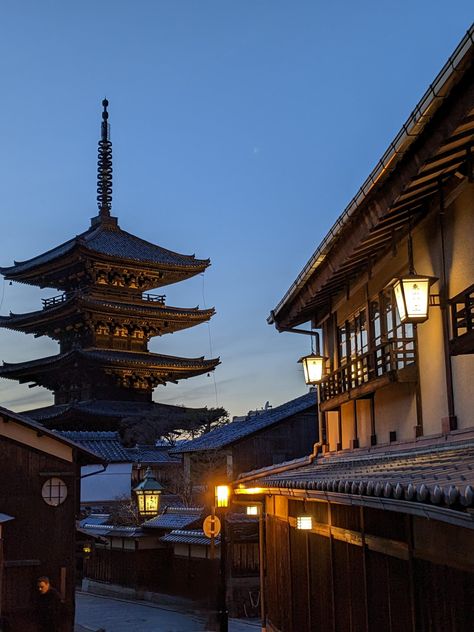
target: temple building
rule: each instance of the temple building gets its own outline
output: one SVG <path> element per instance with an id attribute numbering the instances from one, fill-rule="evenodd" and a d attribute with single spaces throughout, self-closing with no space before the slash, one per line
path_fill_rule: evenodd
<path id="1" fill-rule="evenodd" d="M 112 148 L 107 110 L 108 102 L 104 99 L 98 155 L 98 215 L 92 218 L 89 229 L 41 255 L 0 269 L 6 280 L 56 289 L 62 294 L 43 300 L 42 310 L 0 317 L 0 326 L 38 336 L 47 336 L 59 342 L 59 351 L 57 355 L 20 363 L 5 363 L 0 368 L 0 376 L 48 389 L 54 393 L 54 405 L 26 413 L 49 427 L 68 429 L 113 429 L 118 420 L 126 416 L 155 414 L 173 407 L 153 403 L 152 396 L 155 387 L 210 372 L 219 364 L 219 359 L 173 357 L 150 352 L 147 345 L 152 337 L 175 332 L 208 321 L 214 313 L 214 309 L 182 308 L 167 305 L 165 295 L 149 292 L 203 273 L 210 264 L 208 259 L 203 260 L 171 251 L 137 237 L 121 229 L 116 218 L 111 215 L 112 197 Z"/>

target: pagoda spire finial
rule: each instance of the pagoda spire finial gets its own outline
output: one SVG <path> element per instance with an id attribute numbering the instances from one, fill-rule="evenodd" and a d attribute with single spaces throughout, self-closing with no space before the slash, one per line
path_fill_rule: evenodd
<path id="1" fill-rule="evenodd" d="M 100 219 L 110 217 L 110 213 L 112 204 L 112 144 L 110 140 L 110 127 L 108 121 L 109 114 L 107 110 L 109 102 L 105 97 L 102 102 L 103 107 L 101 129 L 101 138 L 98 144 L 98 169 L 97 192 L 97 199 Z"/>

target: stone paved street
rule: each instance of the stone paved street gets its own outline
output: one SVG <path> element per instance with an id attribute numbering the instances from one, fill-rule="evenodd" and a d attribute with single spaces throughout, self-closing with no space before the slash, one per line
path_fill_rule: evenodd
<path id="1" fill-rule="evenodd" d="M 178 612 L 169 608 L 145 602 L 130 601 L 107 597 L 98 596 L 79 592 L 76 596 L 76 621 L 78 632 L 96 631 L 102 628 L 106 632 L 203 632 L 208 629 L 206 625 L 207 618 L 204 613 L 190 613 Z M 229 622 L 229 632 L 257 632 L 261 629 L 257 622 L 249 622 L 232 619 Z"/>

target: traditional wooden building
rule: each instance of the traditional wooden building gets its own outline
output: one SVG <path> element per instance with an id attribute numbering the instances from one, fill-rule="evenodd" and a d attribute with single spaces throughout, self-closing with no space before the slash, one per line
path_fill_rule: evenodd
<path id="1" fill-rule="evenodd" d="M 38 336 L 45 335 L 59 342 L 58 355 L 0 367 L 0 376 L 32 385 L 40 385 L 54 392 L 55 411 L 50 406 L 46 414 L 36 410 L 30 413 L 50 427 L 102 429 L 101 422 L 111 424 L 111 414 L 83 415 L 79 403 L 92 402 L 97 413 L 101 409 L 117 409 L 117 402 L 133 402 L 135 414 L 150 414 L 153 389 L 157 386 L 209 372 L 218 364 L 218 359 L 173 357 L 150 352 L 147 347 L 151 338 L 185 329 L 209 320 L 215 309 L 183 308 L 168 306 L 164 294 L 150 294 L 150 290 L 178 282 L 204 272 L 211 262 L 171 251 L 139 238 L 121 229 L 116 218 L 111 215 L 112 185 L 112 146 L 110 141 L 107 106 L 108 102 L 104 99 L 98 166 L 98 215 L 92 219 L 90 229 L 39 256 L 0 269 L 6 280 L 57 289 L 62 294 L 43 300 L 43 309 L 25 314 L 11 314 L 0 319 L 0 326 Z"/>
<path id="2" fill-rule="evenodd" d="M 318 439 L 318 424 L 314 421 L 317 402 L 315 390 L 311 389 L 308 393 L 278 406 L 260 411 L 217 428 L 193 440 L 179 444 L 172 452 L 182 455 L 184 459 L 184 468 L 187 479 L 195 484 L 210 483 L 208 470 L 205 466 L 209 464 L 214 470 L 215 477 L 218 469 L 224 478 L 219 479 L 231 481 L 244 471 L 303 456 Z"/>
<path id="3" fill-rule="evenodd" d="M 319 386 L 320 441 L 310 456 L 300 462 L 244 474 L 235 488 L 239 498 L 262 497 L 266 506 L 266 632 L 355 631 L 468 632 L 474 619 L 474 402 L 472 384 L 474 373 L 474 262 L 471 243 L 474 232 L 474 30 L 472 26 L 378 164 L 268 319 L 282 332 L 299 327 L 322 332 L 325 367 Z M 399 306 L 401 281 L 416 292 L 412 308 Z M 431 286 L 429 299 L 421 297 L 423 286 Z"/>
<path id="4" fill-rule="evenodd" d="M 0 408 L 0 507 L 2 527 L 0 547 L 0 603 L 1 613 L 7 632 L 37 632 L 37 599 L 36 579 L 41 576 L 48 576 L 52 584 L 61 594 L 63 625 L 60 632 L 72 632 L 74 618 L 75 562 L 75 542 L 76 520 L 79 515 L 80 470 L 82 465 L 101 463 L 100 458 L 77 444 L 45 428 L 25 416 Z"/>

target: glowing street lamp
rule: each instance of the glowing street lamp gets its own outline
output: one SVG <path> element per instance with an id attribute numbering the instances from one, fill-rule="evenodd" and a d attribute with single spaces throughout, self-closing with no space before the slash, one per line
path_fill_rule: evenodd
<path id="1" fill-rule="evenodd" d="M 145 473 L 145 477 L 133 490 L 137 496 L 138 508 L 140 514 L 144 516 L 154 516 L 158 514 L 160 497 L 163 489 L 162 485 L 156 481 L 156 479 L 150 467 L 148 467 Z"/>

